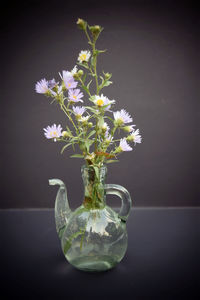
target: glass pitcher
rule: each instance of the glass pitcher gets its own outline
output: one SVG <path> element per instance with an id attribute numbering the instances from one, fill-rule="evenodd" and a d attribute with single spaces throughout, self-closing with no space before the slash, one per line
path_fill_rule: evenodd
<path id="1" fill-rule="evenodd" d="M 49 179 L 49 185 L 60 185 L 55 202 L 55 219 L 57 232 L 61 240 L 61 244 L 63 252 L 68 262 L 79 270 L 88 271 L 104 271 L 112 268 L 123 259 L 126 251 L 128 239 L 126 227 L 126 222 L 130 212 L 132 203 L 129 192 L 123 186 L 112 184 L 105 184 L 105 179 L 107 171 L 107 166 L 97 167 L 84 165 L 81 169 L 84 187 L 84 197 L 82 205 L 72 212 L 69 206 L 66 187 L 62 181 L 58 179 Z M 121 200 L 121 208 L 119 214 L 106 204 L 106 194 L 118 195 Z"/>

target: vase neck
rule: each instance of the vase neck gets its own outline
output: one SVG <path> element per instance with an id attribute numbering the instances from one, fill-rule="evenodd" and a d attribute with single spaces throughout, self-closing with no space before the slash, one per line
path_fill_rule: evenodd
<path id="1" fill-rule="evenodd" d="M 90 166 L 82 166 L 81 170 L 82 174 L 83 181 L 84 187 L 84 199 L 83 204 L 86 208 L 91 209 L 100 209 L 104 207 L 105 207 L 106 203 L 105 194 L 104 188 L 107 171 L 107 167 L 105 166 L 100 167 Z"/>

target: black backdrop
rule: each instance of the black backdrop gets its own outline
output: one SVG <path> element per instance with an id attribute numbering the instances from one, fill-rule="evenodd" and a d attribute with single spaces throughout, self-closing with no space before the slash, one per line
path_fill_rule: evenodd
<path id="1" fill-rule="evenodd" d="M 64 117 L 57 107 L 49 104 L 49 100 L 34 92 L 34 84 L 41 78 L 58 78 L 58 72 L 66 69 L 71 70 L 81 49 L 87 49 L 86 40 L 82 32 L 77 29 L 76 22 L 78 17 L 85 19 L 91 24 L 101 24 L 105 29 L 98 43 L 99 48 L 109 50 L 99 60 L 99 68 L 112 73 L 114 84 L 104 90 L 104 94 L 117 101 L 116 109 L 126 108 L 134 117 L 134 123 L 140 128 L 143 138 L 143 143 L 135 147 L 133 152 L 121 155 L 120 163 L 110 165 L 106 183 L 121 184 L 129 190 L 136 206 L 199 206 L 197 195 L 198 175 L 197 161 L 198 157 L 197 142 L 197 105 L 199 100 L 197 93 L 197 79 L 199 74 L 197 41 L 198 37 L 197 9 L 191 0 L 188 5 L 181 1 L 70 1 L 31 1 L 9 2 L 7 8 L 3 10 L 4 17 L 2 53 L 3 63 L 2 75 L 3 91 L 1 95 L 1 181 L 2 187 L 1 208 L 32 207 L 53 207 L 56 190 L 48 186 L 48 179 L 53 177 L 63 179 L 67 185 L 70 204 L 73 208 L 81 204 L 82 198 L 82 181 L 80 175 L 81 160 L 69 158 L 70 150 L 60 155 L 61 144 L 48 142 L 43 135 L 42 128 L 54 123 L 65 125 Z"/>

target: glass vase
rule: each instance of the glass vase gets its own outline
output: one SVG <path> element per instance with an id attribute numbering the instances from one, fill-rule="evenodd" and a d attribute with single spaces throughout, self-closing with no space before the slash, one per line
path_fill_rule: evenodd
<path id="1" fill-rule="evenodd" d="M 131 198 L 129 193 L 123 186 L 112 184 L 105 184 L 107 170 L 106 166 L 99 167 L 89 166 L 82 166 L 81 170 L 84 187 L 84 195 L 82 205 L 72 212 L 69 206 L 65 184 L 61 180 L 55 179 L 50 180 L 51 185 L 58 184 L 60 187 L 56 198 L 55 209 L 56 226 L 61 242 L 61 246 L 64 254 L 68 262 L 79 270 L 95 272 L 96 271 L 104 271 L 112 268 L 120 262 L 126 253 L 128 241 L 128 237 L 126 227 L 126 222 L 130 212 L 131 206 Z M 121 208 L 119 214 L 106 204 L 106 197 L 107 194 L 118 195 L 121 199 Z"/>

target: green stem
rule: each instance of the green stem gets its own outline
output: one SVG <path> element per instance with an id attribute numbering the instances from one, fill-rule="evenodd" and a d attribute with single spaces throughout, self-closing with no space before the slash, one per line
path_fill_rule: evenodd
<path id="1" fill-rule="evenodd" d="M 96 118 L 96 122 L 95 131 L 96 131 L 95 138 L 95 142 L 94 143 L 95 147 L 95 151 L 97 151 L 97 141 L 98 135 L 97 131 L 98 127 L 97 126 L 98 122 L 98 118 Z"/>
<path id="2" fill-rule="evenodd" d="M 61 103 L 60 105 L 62 110 L 63 110 L 63 111 L 67 116 L 73 125 L 74 128 L 77 134 L 79 134 L 79 132 L 71 116 L 70 117 L 70 113 L 69 115 L 66 107 L 64 104 L 65 103 Z"/>
<path id="3" fill-rule="evenodd" d="M 111 132 L 111 137 L 113 137 L 115 132 L 117 128 L 116 125 Z"/>
<path id="4" fill-rule="evenodd" d="M 92 44 L 89 34 L 88 33 L 86 28 L 84 31 L 87 37 L 90 44 Z"/>
<path id="5" fill-rule="evenodd" d="M 93 66 L 95 78 L 96 84 L 97 94 L 97 96 L 99 92 L 98 79 L 96 67 L 97 63 L 97 55 L 95 53 L 96 49 L 95 48 L 96 40 L 95 40 L 92 42 L 90 37 L 87 31 L 87 29 L 84 30 L 84 31 L 88 39 L 90 45 L 92 46 L 93 56 L 94 61 Z M 92 73 L 93 75 L 93 72 Z"/>
<path id="6" fill-rule="evenodd" d="M 79 79 L 80 83 L 81 81 L 82 87 L 85 86 L 82 79 L 80 77 Z M 88 92 L 87 92 L 90 97 L 91 97 L 91 94 L 88 88 Z"/>
<path id="7" fill-rule="evenodd" d="M 95 52 L 96 51 L 95 46 L 95 42 L 92 43 L 93 57 L 94 60 L 93 65 L 94 73 L 95 77 L 96 85 L 97 96 L 99 93 L 99 87 L 98 83 L 97 68 L 96 70 L 97 66 L 97 56 Z"/>

